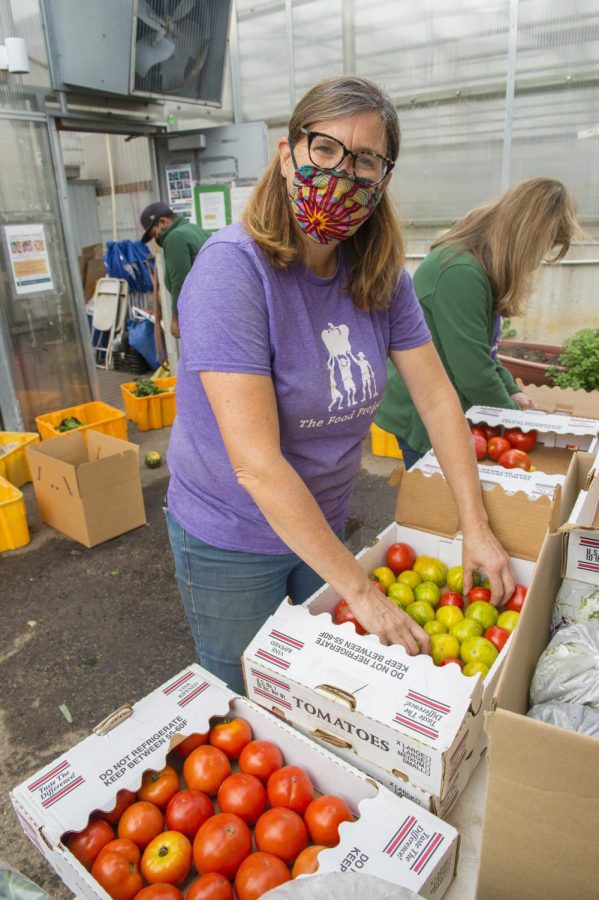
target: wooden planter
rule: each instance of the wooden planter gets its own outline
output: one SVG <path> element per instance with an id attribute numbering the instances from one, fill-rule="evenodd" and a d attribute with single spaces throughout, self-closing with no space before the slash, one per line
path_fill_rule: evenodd
<path id="1" fill-rule="evenodd" d="M 546 376 L 546 371 L 548 367 L 557 363 L 562 350 L 561 346 L 514 340 L 500 341 L 498 359 L 504 367 L 510 371 L 514 378 L 519 378 L 525 384 L 534 384 L 539 386 L 552 384 Z M 546 354 L 554 359 L 546 362 L 537 362 L 519 358 L 509 355 L 509 351 L 518 349 L 534 351 Z M 564 370 L 559 365 L 557 369 Z"/>

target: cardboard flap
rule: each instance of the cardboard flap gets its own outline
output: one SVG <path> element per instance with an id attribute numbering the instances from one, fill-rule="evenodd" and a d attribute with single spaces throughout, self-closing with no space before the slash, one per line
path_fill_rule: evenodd
<path id="1" fill-rule="evenodd" d="M 542 410 L 528 410 L 524 411 L 482 406 L 472 406 L 465 413 L 466 418 L 473 423 L 485 423 L 490 426 L 501 425 L 507 428 L 515 427 L 525 431 L 536 430 L 541 433 L 550 432 L 561 434 L 584 436 L 589 435 L 596 435 L 599 429 L 599 422 L 595 419 L 585 418 L 577 416 L 551 415 Z"/>
<path id="2" fill-rule="evenodd" d="M 37 491 L 51 491 L 62 492 L 72 498 L 77 498 L 78 492 L 76 466 L 79 461 L 87 457 L 84 439 L 81 435 L 70 437 L 58 438 L 42 442 L 41 444 L 25 448 L 34 487 L 37 497 Z M 60 447 L 48 446 L 60 442 L 66 452 L 67 460 L 61 458 Z M 73 448 L 64 446 L 63 441 L 74 444 Z M 74 440 L 78 437 L 79 441 Z"/>
<path id="3" fill-rule="evenodd" d="M 57 437 L 26 448 L 28 456 L 37 455 L 62 462 L 70 466 L 75 466 L 89 459 L 85 440 L 81 432 L 75 432 Z"/>
<path id="4" fill-rule="evenodd" d="M 593 461 L 590 454 L 579 454 L 579 463 L 578 482 L 582 487 L 577 497 L 568 521 L 562 525 L 560 530 L 565 533 L 579 528 L 594 530 L 599 528 L 599 455 Z"/>
<path id="5" fill-rule="evenodd" d="M 599 392 L 595 391 L 587 392 L 583 390 L 563 389 L 556 387 L 529 385 L 524 385 L 521 379 L 516 379 L 518 385 L 535 403 L 538 408 L 547 412 L 576 416 L 580 416 L 593 419 L 599 419 Z"/>
<path id="6" fill-rule="evenodd" d="M 138 454 L 130 448 L 112 455 L 103 457 L 81 464 L 77 469 L 77 480 L 79 487 L 80 496 L 84 498 L 114 489 L 125 482 L 129 482 L 138 476 Z"/>
<path id="7" fill-rule="evenodd" d="M 453 538 L 460 529 L 458 513 L 449 485 L 441 475 L 436 474 L 429 477 L 419 470 L 406 471 L 404 467 L 396 467 L 388 483 L 397 485 L 399 488 L 395 512 L 396 521 L 404 525 Z"/>
<path id="8" fill-rule="evenodd" d="M 112 455 L 122 453 L 129 450 L 139 455 L 139 448 L 137 444 L 90 429 L 87 434 L 87 446 L 88 458 L 90 462 Z"/>

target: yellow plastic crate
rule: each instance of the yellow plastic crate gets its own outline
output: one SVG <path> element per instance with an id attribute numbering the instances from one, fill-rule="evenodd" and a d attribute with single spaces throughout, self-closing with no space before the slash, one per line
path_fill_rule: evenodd
<path id="1" fill-rule="evenodd" d="M 0 445 L 5 446 L 9 444 L 17 443 L 17 446 L 4 455 L 0 455 L 0 478 L 4 478 L 17 488 L 32 480 L 25 452 L 25 447 L 40 442 L 40 436 L 36 433 L 0 431 Z"/>
<path id="2" fill-rule="evenodd" d="M 133 393 L 136 387 L 136 381 L 120 385 L 127 418 L 135 423 L 140 431 L 145 431 L 163 428 L 172 425 L 176 414 L 176 397 L 175 393 L 176 377 L 155 378 L 155 384 L 162 389 L 163 393 L 145 397 L 136 397 Z"/>
<path id="3" fill-rule="evenodd" d="M 58 437 L 64 434 L 58 431 L 58 426 L 63 419 L 73 416 L 84 424 L 75 431 L 84 433 L 90 429 L 124 440 L 128 439 L 127 423 L 124 412 L 113 407 L 101 401 L 93 401 L 81 405 L 49 413 L 36 417 L 36 424 L 42 440 Z M 73 432 L 63 432 L 68 434 Z"/>
<path id="4" fill-rule="evenodd" d="M 373 455 L 398 459 L 402 459 L 403 456 L 398 444 L 396 437 L 380 428 L 376 424 L 372 423 L 371 428 L 371 448 Z"/>
<path id="5" fill-rule="evenodd" d="M 22 492 L 5 479 L 0 477 L 0 552 L 11 550 L 24 546 L 30 542 L 30 536 L 26 516 L 26 510 Z"/>

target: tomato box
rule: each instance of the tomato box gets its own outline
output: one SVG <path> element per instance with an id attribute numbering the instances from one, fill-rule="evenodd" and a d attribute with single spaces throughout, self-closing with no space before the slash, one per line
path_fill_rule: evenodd
<path id="1" fill-rule="evenodd" d="M 588 472 L 584 472 L 584 482 L 568 521 L 560 529 L 563 536 L 562 573 L 564 577 L 599 585 L 599 453 L 595 458 Z"/>
<path id="2" fill-rule="evenodd" d="M 518 378 L 516 383 L 533 401 L 538 409 L 551 413 L 556 413 L 570 416 L 594 419 L 599 419 L 599 391 L 589 391 L 567 388 L 563 389 L 556 386 L 525 384 Z"/>
<path id="3" fill-rule="evenodd" d="M 373 874 L 393 884 L 403 886 L 427 898 L 443 897 L 456 871 L 459 837 L 455 829 L 405 798 L 400 798 L 250 701 L 236 696 L 199 666 L 192 664 L 133 706 L 124 707 L 96 728 L 94 733 L 11 791 L 11 801 L 25 832 L 76 896 L 107 899 L 108 895 L 63 844 L 63 835 L 86 827 L 91 811 L 112 809 L 119 789 L 139 790 L 143 771 L 164 767 L 168 751 L 189 734 L 208 731 L 212 716 L 241 716 L 250 723 L 255 738 L 274 742 L 280 749 L 286 763 L 300 766 L 309 776 L 318 792 L 339 795 L 357 818 L 340 826 L 340 844 L 319 854 L 319 873 L 352 871 Z"/>

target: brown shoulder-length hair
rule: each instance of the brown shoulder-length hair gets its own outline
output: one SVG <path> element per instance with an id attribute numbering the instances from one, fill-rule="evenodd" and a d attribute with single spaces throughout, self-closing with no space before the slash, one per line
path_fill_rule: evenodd
<path id="1" fill-rule="evenodd" d="M 544 260 L 555 264 L 566 255 L 573 237 L 582 233 L 577 220 L 573 199 L 561 181 L 543 177 L 534 177 L 511 186 L 499 199 L 471 211 L 432 244 L 431 249 L 445 245 L 455 248 L 456 252 L 469 252 L 482 265 L 490 280 L 497 310 L 503 316 L 515 316 L 522 313 L 524 304 L 530 292 L 531 276 Z M 552 257 L 547 256 L 553 248 L 559 248 Z"/>
<path id="2" fill-rule="evenodd" d="M 364 222 L 353 236 L 344 242 L 344 251 L 348 266 L 348 287 L 353 303 L 363 311 L 386 308 L 390 302 L 405 261 L 405 240 L 393 201 L 385 189 L 381 198 L 370 217 Z M 387 142 L 386 155 L 395 161 L 399 155 L 400 133 L 398 116 L 393 101 L 376 85 L 363 77 L 339 76 L 324 80 L 314 86 L 298 103 L 290 119 L 288 133 L 292 147 L 304 137 L 301 130 L 313 123 L 350 117 L 362 112 L 373 111 L 377 112 L 385 129 Z M 286 181 L 281 172 L 278 154 L 271 162 L 252 194 L 242 217 L 244 228 L 263 250 L 274 267 L 283 268 L 302 257 L 302 249 L 289 200 Z"/>

